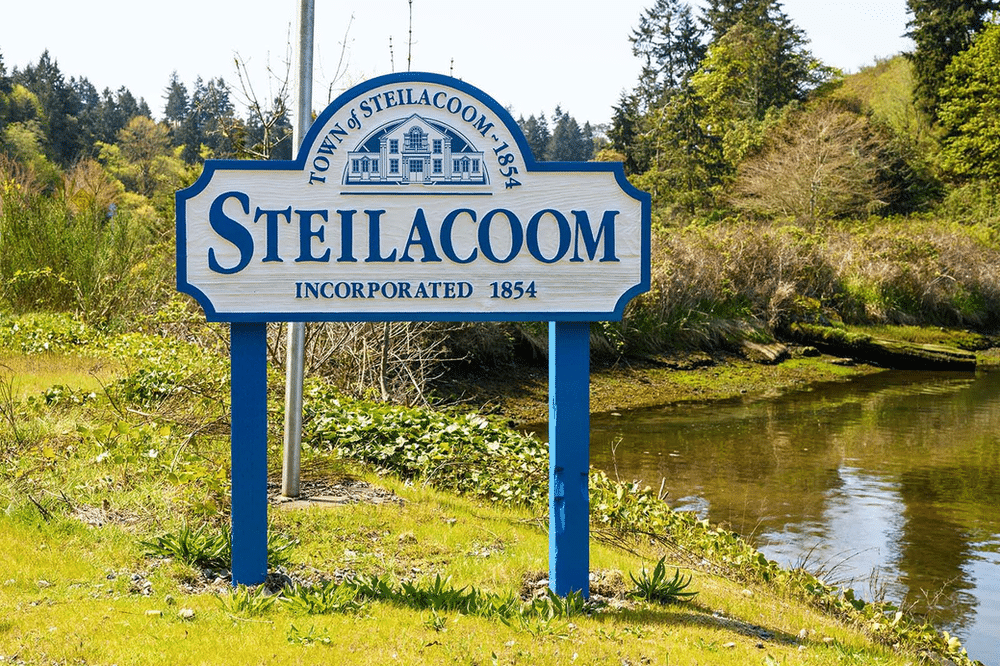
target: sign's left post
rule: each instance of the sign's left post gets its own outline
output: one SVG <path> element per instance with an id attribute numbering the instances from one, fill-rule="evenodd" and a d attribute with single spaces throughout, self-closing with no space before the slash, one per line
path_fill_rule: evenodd
<path id="1" fill-rule="evenodd" d="M 232 484 L 231 532 L 232 538 L 232 585 L 251 585 L 263 583 L 267 575 L 267 373 L 266 323 L 261 322 L 238 323 L 231 324 L 231 461 Z"/>

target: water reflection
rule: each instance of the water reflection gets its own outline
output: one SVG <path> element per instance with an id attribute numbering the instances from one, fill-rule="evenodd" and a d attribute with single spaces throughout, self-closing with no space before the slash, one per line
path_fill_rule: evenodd
<path id="1" fill-rule="evenodd" d="M 1000 555 L 1000 517 L 995 510 L 1000 502 L 1000 375 L 932 374 L 893 372 L 763 402 L 642 410 L 621 416 L 595 415 L 592 419 L 591 463 L 625 479 L 638 478 L 657 488 L 663 478 L 673 506 L 694 510 L 753 538 L 766 554 L 790 566 L 805 562 L 837 581 L 853 580 L 859 592 L 886 594 L 888 598 L 906 603 L 962 637 L 971 654 L 985 663 L 1000 666 Z"/>

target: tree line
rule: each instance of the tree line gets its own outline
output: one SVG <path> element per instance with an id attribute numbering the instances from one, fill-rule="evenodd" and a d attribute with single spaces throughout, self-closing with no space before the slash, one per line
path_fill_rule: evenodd
<path id="1" fill-rule="evenodd" d="M 64 169 L 80 159 L 98 156 L 101 144 L 114 144 L 134 118 L 155 122 L 149 104 L 143 99 L 138 99 L 124 86 L 114 91 L 107 87 L 100 93 L 86 77 L 67 79 L 46 50 L 37 62 L 8 72 L 0 52 L 0 147 L 9 155 L 28 159 L 37 153 Z M 188 164 L 198 163 L 207 157 L 236 158 L 260 156 L 282 159 L 291 158 L 291 126 L 285 112 L 285 99 L 270 100 L 266 112 L 254 107 L 267 106 L 253 101 L 245 116 L 240 117 L 233 101 L 233 90 L 222 77 L 207 79 L 197 78 L 190 91 L 174 72 L 164 91 L 161 126 L 168 150 L 181 149 L 177 156 Z M 273 127 L 265 127 L 260 117 L 273 109 L 279 110 Z"/>
<path id="2" fill-rule="evenodd" d="M 996 140 L 998 136 L 996 72 L 1000 63 L 997 24 L 988 18 L 999 4 L 990 0 L 909 0 L 909 33 L 917 47 L 906 56 L 914 83 L 905 90 L 908 118 L 896 117 L 872 106 L 870 98 L 848 90 L 843 73 L 820 62 L 809 50 L 806 34 L 791 21 L 777 0 L 711 0 L 699 15 L 683 0 L 656 0 L 640 17 L 630 37 L 634 55 L 643 62 L 639 80 L 614 104 L 608 146 L 597 158 L 624 161 L 628 174 L 665 209 L 689 216 L 727 210 L 765 216 L 790 216 L 807 219 L 865 216 L 872 213 L 911 213 L 938 202 L 949 187 L 1000 174 Z"/>
<path id="3" fill-rule="evenodd" d="M 805 34 L 788 18 L 778 0 L 710 0 L 699 13 L 683 0 L 652 0 L 628 38 L 643 67 L 615 102 L 609 126 L 582 124 L 562 109 L 518 118 L 536 160 L 617 160 L 637 187 L 654 195 L 654 289 L 628 312 L 616 350 L 668 338 L 671 331 L 697 330 L 696 319 L 749 310 L 760 321 L 779 321 L 791 310 L 817 302 L 855 320 L 990 323 L 1000 320 L 992 268 L 971 269 L 990 256 L 1000 219 L 1000 29 L 994 0 L 908 0 L 914 51 L 847 76 L 813 57 Z M 245 68 L 234 87 L 221 78 L 199 79 L 188 86 L 172 75 L 164 90 L 162 119 L 154 119 L 148 104 L 123 88 L 98 92 L 87 79 L 66 78 L 48 52 L 27 67 L 7 69 L 0 52 L 0 301 L 16 309 L 71 307 L 99 318 L 152 308 L 172 293 L 173 193 L 195 180 L 206 158 L 290 159 L 287 89 L 260 101 L 244 86 Z M 855 249 L 843 255 L 844 234 L 856 233 L 855 251 L 864 254 L 880 229 L 892 229 L 892 240 L 856 272 L 839 276 Z M 739 237 L 742 256 L 719 252 Z M 825 220 L 850 220 L 850 225 L 820 226 Z M 80 250 L 96 238 L 104 249 Z M 770 256 L 782 260 L 761 274 Z M 777 279 L 769 292 L 760 285 Z M 824 245 L 825 257 L 811 255 Z"/>
<path id="4" fill-rule="evenodd" d="M 258 100 L 243 83 L 242 70 L 239 85 L 231 86 L 221 77 L 196 80 L 189 89 L 174 72 L 164 90 L 161 122 L 155 122 L 147 100 L 137 98 L 125 87 L 100 91 L 85 77 L 67 79 L 46 50 L 37 62 L 8 72 L 0 51 L 0 151 L 17 160 L 51 172 L 53 168 L 66 168 L 85 158 L 100 158 L 103 149 L 141 133 L 164 154 L 175 157 L 187 165 L 199 164 L 207 158 L 264 159 L 291 159 L 293 152 L 286 83 L 273 100 Z M 585 161 L 593 158 L 596 135 L 589 122 L 582 125 L 558 106 L 554 113 L 551 130 L 544 113 L 520 120 L 537 160 Z M 244 114 L 240 115 L 233 97 L 243 97 Z"/>

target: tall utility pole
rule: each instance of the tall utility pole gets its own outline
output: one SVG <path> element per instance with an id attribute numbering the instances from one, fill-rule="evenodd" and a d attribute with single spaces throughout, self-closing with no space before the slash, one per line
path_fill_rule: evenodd
<path id="1" fill-rule="evenodd" d="M 286 357 L 286 382 L 283 467 L 282 472 L 282 495 L 286 497 L 298 497 L 300 493 L 300 470 L 303 394 L 305 322 L 291 322 L 288 326 Z M 296 91 L 295 124 L 293 128 L 293 145 L 299 147 L 312 122 L 312 89 L 315 0 L 299 0 L 297 19 L 298 44 L 296 51 Z"/>

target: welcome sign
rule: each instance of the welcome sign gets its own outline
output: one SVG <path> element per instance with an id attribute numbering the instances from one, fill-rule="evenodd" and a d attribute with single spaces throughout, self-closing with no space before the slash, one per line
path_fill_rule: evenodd
<path id="1" fill-rule="evenodd" d="M 619 163 L 536 163 L 518 126 L 503 107 L 480 90 L 453 78 L 423 73 L 404 73 L 375 78 L 344 93 L 315 120 L 294 162 L 209 160 L 196 183 L 177 193 L 177 288 L 197 299 L 210 320 L 238 322 L 348 320 L 519 320 L 586 321 L 620 319 L 629 300 L 649 287 L 649 196 L 630 186 Z"/>
<path id="2" fill-rule="evenodd" d="M 550 587 L 559 595 L 588 590 L 589 544 L 589 340 L 591 320 L 620 319 L 629 300 L 649 286 L 650 197 L 628 184 L 620 163 L 536 163 L 519 128 L 503 107 L 482 92 L 458 80 L 434 74 L 408 73 L 375 78 L 344 93 L 315 120 L 293 162 L 209 161 L 195 184 L 177 193 L 177 285 L 201 304 L 210 320 L 231 322 L 232 524 L 232 578 L 234 585 L 263 583 L 267 573 L 267 321 L 486 320 L 549 320 Z"/>

